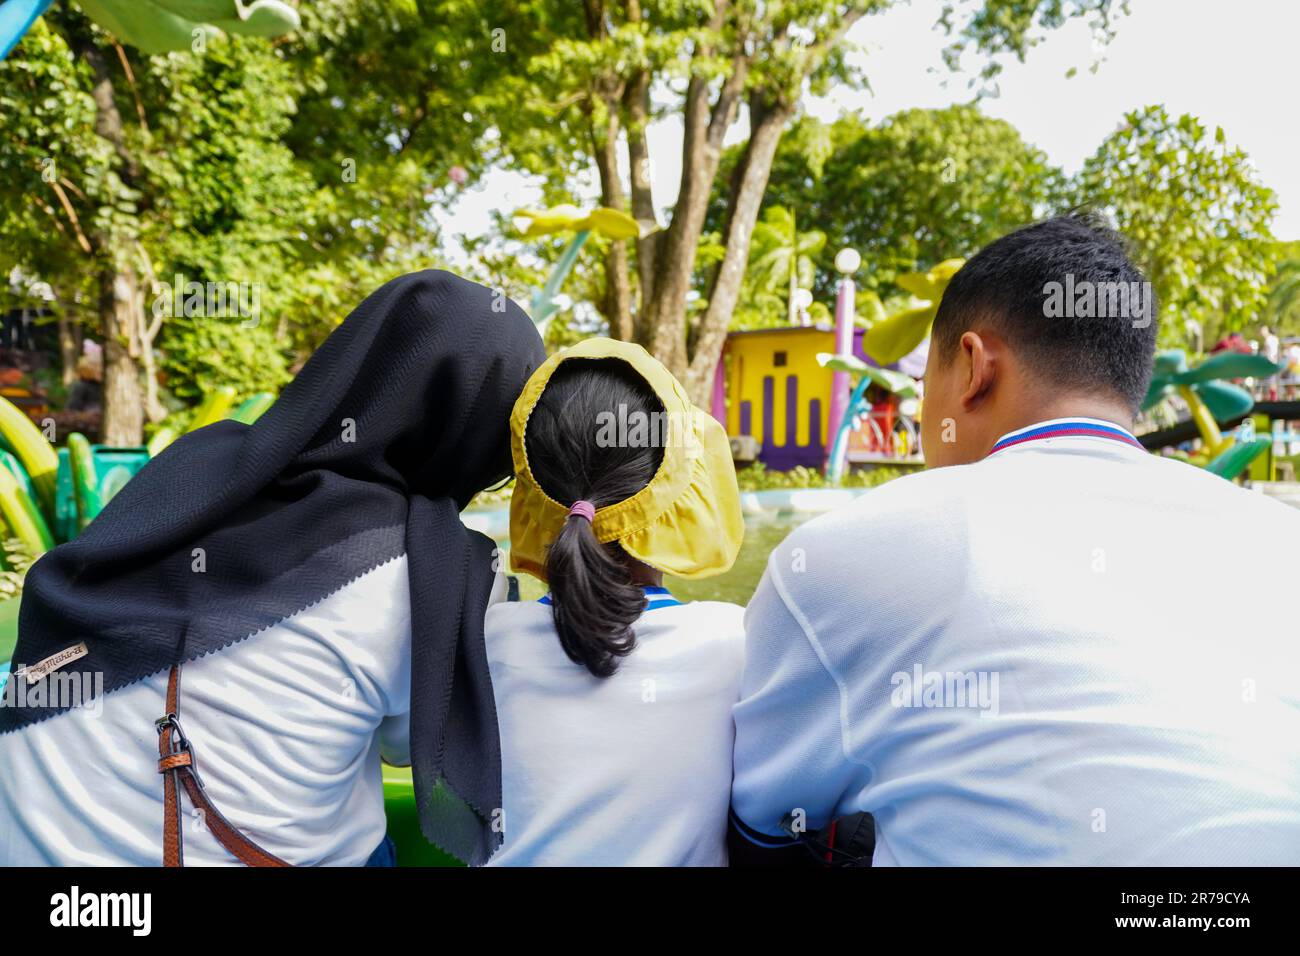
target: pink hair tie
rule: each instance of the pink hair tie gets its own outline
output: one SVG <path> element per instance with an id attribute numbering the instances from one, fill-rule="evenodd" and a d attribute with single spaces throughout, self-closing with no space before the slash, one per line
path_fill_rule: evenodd
<path id="1" fill-rule="evenodd" d="M 577 515 L 584 518 L 590 523 L 594 522 L 595 509 L 594 505 L 589 501 L 585 500 L 578 500 L 573 503 L 568 512 L 569 516 Z"/>

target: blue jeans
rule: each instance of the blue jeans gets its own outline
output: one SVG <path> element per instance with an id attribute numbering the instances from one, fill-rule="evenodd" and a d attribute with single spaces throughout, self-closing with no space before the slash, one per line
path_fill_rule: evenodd
<path id="1" fill-rule="evenodd" d="M 396 867 L 396 849 L 391 837 L 385 835 L 383 840 L 364 864 L 367 867 Z"/>

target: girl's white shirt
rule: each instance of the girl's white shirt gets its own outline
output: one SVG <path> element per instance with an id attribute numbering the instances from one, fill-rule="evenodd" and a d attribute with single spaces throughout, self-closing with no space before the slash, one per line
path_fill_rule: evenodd
<path id="1" fill-rule="evenodd" d="M 720 866 L 727 864 L 726 837 L 734 731 L 731 708 L 738 698 L 743 662 L 743 608 L 727 603 L 695 602 L 663 607 L 655 600 L 633 625 L 638 644 L 612 677 L 600 679 L 569 659 L 559 643 L 549 606 L 538 602 L 502 603 L 488 608 L 486 638 L 501 735 L 503 772 L 503 844 L 488 865 L 563 865 Z"/>

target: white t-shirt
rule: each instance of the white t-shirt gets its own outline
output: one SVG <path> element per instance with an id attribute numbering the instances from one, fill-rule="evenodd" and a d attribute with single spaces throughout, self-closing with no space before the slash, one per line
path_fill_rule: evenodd
<path id="1" fill-rule="evenodd" d="M 254 636 L 184 665 L 181 679 L 180 722 L 195 749 L 197 768 L 212 802 L 234 826 L 259 845 L 292 864 L 360 865 L 376 850 L 387 830 L 379 762 L 409 763 L 410 630 L 407 564 L 403 555 L 367 573 L 306 610 Z M 101 697 L 95 702 L 0 737 L 0 865 L 162 865 L 163 782 L 158 770 L 156 719 L 165 711 L 166 671 Z M 235 864 L 182 796 L 182 807 L 191 813 L 183 832 L 185 865 Z"/>
<path id="2" fill-rule="evenodd" d="M 486 614 L 486 636 L 502 744 L 504 842 L 488 865 L 564 865 L 719 866 L 727 864 L 726 836 L 733 738 L 731 708 L 737 698 L 743 658 L 743 608 L 713 601 L 679 604 L 652 593 L 649 606 L 633 626 L 638 645 L 611 678 L 599 679 L 564 654 L 553 625 L 551 608 L 540 602 L 496 604 Z"/>
<path id="3" fill-rule="evenodd" d="M 1100 864 L 1225 865 L 1300 863 L 1300 636 L 1294 620 L 1300 512 L 1200 470 L 1105 437 L 1058 437 L 1014 443 L 978 463 L 904 477 L 798 529 L 775 550 L 747 614 L 746 671 L 736 715 L 734 810 L 749 828 L 779 836 L 782 816 L 803 809 L 810 831 L 853 811 L 876 815 L 876 865 Z"/>

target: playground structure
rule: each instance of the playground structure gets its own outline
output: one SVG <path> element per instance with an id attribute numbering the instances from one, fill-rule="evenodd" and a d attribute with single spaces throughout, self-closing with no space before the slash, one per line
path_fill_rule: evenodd
<path id="1" fill-rule="evenodd" d="M 915 378 L 923 374 L 928 350 L 926 341 L 944 289 L 964 260 L 948 259 L 925 272 L 901 275 L 896 282 L 913 297 L 865 328 L 856 326 L 854 273 L 861 263 L 857 253 L 846 248 L 835 259 L 842 276 L 837 291 L 834 326 L 799 326 L 729 334 L 716 369 L 711 412 L 725 425 L 738 451 L 748 445 L 754 458 L 776 471 L 797 467 L 824 468 L 829 483 L 837 484 L 850 464 L 921 464 L 917 425 L 919 389 Z"/>
<path id="2" fill-rule="evenodd" d="M 530 315 L 540 334 L 544 335 L 550 321 L 559 309 L 557 298 L 561 287 L 576 262 L 582 248 L 593 232 L 612 239 L 631 239 L 641 234 L 641 228 L 637 221 L 622 211 L 606 207 L 599 207 L 586 214 L 573 205 L 563 204 L 544 210 L 522 209 L 515 212 L 513 219 L 525 238 L 547 235 L 573 234 L 560 258 L 552 269 L 544 286 L 535 292 L 530 303 Z"/>
<path id="3" fill-rule="evenodd" d="M 749 444 L 753 458 L 773 470 L 786 470 L 799 466 L 822 469 L 838 436 L 844 445 L 843 456 L 853 463 L 913 458 L 916 447 L 915 427 L 900 407 L 903 400 L 915 396 L 915 385 L 907 371 L 917 374 L 924 368 L 924 351 L 908 357 L 893 370 L 878 368 L 863 348 L 864 329 L 851 329 L 851 350 L 846 358 L 857 364 L 830 362 L 837 354 L 836 330 L 824 324 L 729 333 L 715 375 L 711 413 L 723 423 L 738 450 Z M 862 385 L 840 415 L 841 427 L 832 432 L 831 407 L 838 372 L 861 376 Z M 866 402 L 868 386 L 880 387 L 874 402 Z M 741 450 L 740 461 L 751 457 Z M 847 398 L 849 384 L 841 384 Z"/>
<path id="4" fill-rule="evenodd" d="M 1225 352 L 1215 354 L 1191 368 L 1183 350 L 1173 349 L 1157 353 L 1151 385 L 1141 407 L 1146 413 L 1177 397 L 1188 409 L 1189 419 L 1170 428 L 1146 432 L 1137 436 L 1147 450 L 1175 449 L 1172 455 L 1229 480 L 1245 476 L 1254 481 L 1271 482 L 1278 480 L 1275 449 L 1300 440 L 1300 435 L 1287 431 L 1286 422 L 1300 419 L 1300 401 L 1257 402 L 1248 390 L 1230 379 L 1269 378 L 1285 368 L 1259 355 Z M 1200 448 L 1189 452 L 1177 447 L 1199 439 Z"/>

